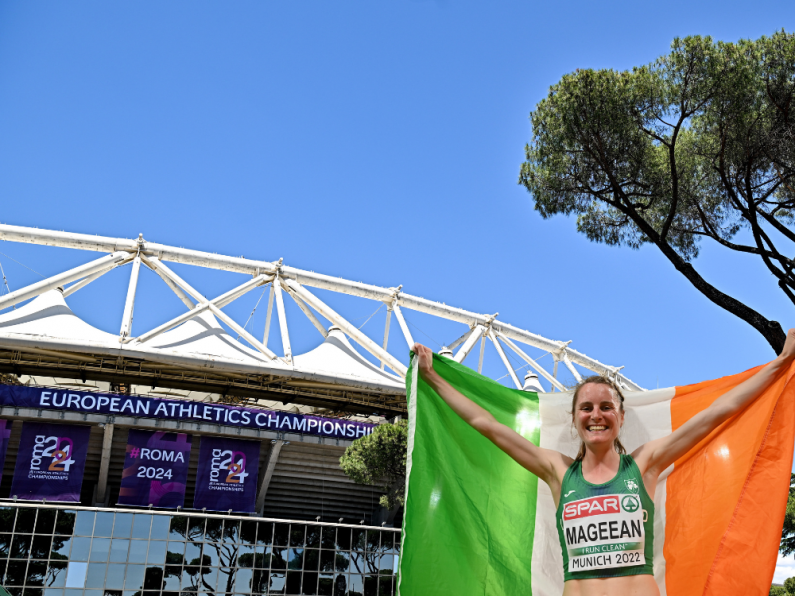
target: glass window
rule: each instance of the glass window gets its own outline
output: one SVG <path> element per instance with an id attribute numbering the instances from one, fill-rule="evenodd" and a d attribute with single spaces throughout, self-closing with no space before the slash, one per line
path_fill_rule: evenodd
<path id="1" fill-rule="evenodd" d="M 304 546 L 305 535 L 306 531 L 306 526 L 297 524 L 293 524 L 291 527 L 290 538 L 290 546 L 296 547 L 300 547 Z"/>
<path id="2" fill-rule="evenodd" d="M 381 576 L 379 579 L 379 596 L 392 596 L 394 592 L 393 578 L 389 577 Z"/>
<path id="3" fill-rule="evenodd" d="M 337 528 L 336 548 L 339 550 L 344 550 L 346 551 L 351 550 L 351 528 Z"/>
<path id="4" fill-rule="evenodd" d="M 65 510 L 61 510 L 57 512 L 55 528 L 55 534 L 71 536 L 74 532 L 76 513 L 75 511 Z"/>
<path id="5" fill-rule="evenodd" d="M 270 581 L 269 594 L 284 594 L 285 580 L 285 573 L 272 573 L 270 577 Z"/>
<path id="6" fill-rule="evenodd" d="M 48 559 L 50 552 L 52 540 L 52 536 L 34 536 L 31 548 L 31 559 Z"/>
<path id="7" fill-rule="evenodd" d="M 307 547 L 316 548 L 320 548 L 321 526 L 315 526 L 309 525 L 311 526 L 307 526 L 306 545 Z"/>
<path id="8" fill-rule="evenodd" d="M 365 549 L 366 534 L 365 530 L 359 529 L 353 529 L 352 532 L 351 550 L 359 551 L 364 553 Z"/>
<path id="9" fill-rule="evenodd" d="M 74 532 L 75 535 L 84 536 L 90 536 L 93 534 L 93 530 L 95 514 L 89 511 L 78 511 L 76 517 Z"/>
<path id="10" fill-rule="evenodd" d="M 133 523 L 132 538 L 143 539 L 148 539 L 153 515 L 139 514 L 134 515 Z"/>
<path id="11" fill-rule="evenodd" d="M 202 565 L 216 567 L 221 566 L 221 563 L 219 550 L 220 546 L 212 543 L 208 543 L 203 546 L 202 555 Z"/>
<path id="12" fill-rule="evenodd" d="M 121 564 L 108 564 L 107 573 L 104 587 L 107 589 L 116 589 L 121 590 L 124 586 L 125 569 L 127 565 Z"/>
<path id="13" fill-rule="evenodd" d="M 173 516 L 170 520 L 168 539 L 171 541 L 186 540 L 189 520 L 187 516 Z"/>
<path id="14" fill-rule="evenodd" d="M 0 533 L 0 558 L 7 558 L 9 554 L 12 538 L 11 534 Z"/>
<path id="15" fill-rule="evenodd" d="M 202 590 L 209 586 L 215 586 L 217 581 L 218 573 L 218 567 L 201 567 L 201 586 Z M 212 592 L 214 590 L 211 589 L 208 591 Z"/>
<path id="16" fill-rule="evenodd" d="M 256 543 L 256 537 L 257 523 L 252 521 L 242 521 L 240 531 L 240 538 L 242 543 L 248 544 L 252 545 Z"/>
<path id="17" fill-rule="evenodd" d="M 218 569 L 217 584 L 217 592 L 233 592 L 235 569 L 225 568 L 226 567 Z"/>
<path id="18" fill-rule="evenodd" d="M 164 584 L 163 588 L 167 590 L 179 590 L 181 581 L 182 571 L 182 567 L 176 566 L 166 566 L 164 574 Z"/>
<path id="19" fill-rule="evenodd" d="M 235 543 L 239 542 L 239 530 L 240 522 L 236 520 L 226 520 L 224 524 L 224 542 L 229 543 Z"/>
<path id="20" fill-rule="evenodd" d="M 72 547 L 69 559 L 76 561 L 87 561 L 89 555 L 91 542 L 90 538 L 79 537 L 72 539 Z"/>
<path id="21" fill-rule="evenodd" d="M 185 542 L 179 542 L 169 541 L 166 556 L 166 565 L 180 565 L 184 564 L 184 560 Z"/>
<path id="22" fill-rule="evenodd" d="M 335 549 L 336 541 L 336 528 L 332 527 L 322 527 L 321 540 L 321 548 L 326 549 Z"/>
<path id="23" fill-rule="evenodd" d="M 266 569 L 270 568 L 271 562 L 271 553 L 272 547 L 265 547 L 263 551 L 258 551 L 255 556 L 255 561 L 254 565 L 258 568 Z"/>
<path id="24" fill-rule="evenodd" d="M 70 562 L 68 564 L 65 586 L 67 588 L 81 588 L 85 587 L 88 564 L 80 562 Z"/>
<path id="25" fill-rule="evenodd" d="M 334 571 L 335 563 L 336 551 L 322 550 L 320 556 L 320 571 L 329 573 Z"/>
<path id="26" fill-rule="evenodd" d="M 27 561 L 10 561 L 7 567 L 5 581 L 6 585 L 23 585 L 26 575 Z"/>
<path id="27" fill-rule="evenodd" d="M 378 576 L 373 575 L 364 576 L 364 596 L 376 596 L 378 588 Z"/>
<path id="28" fill-rule="evenodd" d="M 395 537 L 395 532 L 381 532 L 381 548 L 383 552 L 387 552 L 392 549 L 393 545 L 393 541 Z"/>
<path id="29" fill-rule="evenodd" d="M 47 567 L 46 561 L 32 561 L 28 563 L 26 585 L 39 587 L 44 585 L 44 578 L 46 573 Z"/>
<path id="30" fill-rule="evenodd" d="M 35 533 L 40 534 L 52 534 L 54 529 L 56 510 L 52 509 L 40 509 L 38 513 L 35 529 Z"/>
<path id="31" fill-rule="evenodd" d="M 96 519 L 94 529 L 94 536 L 105 537 L 112 537 L 112 531 L 114 518 L 114 514 L 110 512 L 98 512 L 96 515 Z"/>
<path id="32" fill-rule="evenodd" d="M 68 559 L 69 551 L 71 544 L 71 538 L 64 536 L 55 535 L 51 545 L 51 550 L 50 559 L 59 559 L 63 560 Z"/>
<path id="33" fill-rule="evenodd" d="M 148 542 L 141 540 L 131 540 L 129 549 L 128 562 L 131 563 L 145 563 L 146 561 Z"/>
<path id="34" fill-rule="evenodd" d="M 272 549 L 271 562 L 271 569 L 275 569 L 280 570 L 286 569 L 287 565 L 287 559 L 286 561 L 287 553 L 287 548 L 281 548 L 275 547 Z"/>
<path id="35" fill-rule="evenodd" d="M 288 569 L 295 570 L 303 570 L 303 558 L 304 552 L 302 548 L 290 548 L 288 551 Z"/>
<path id="36" fill-rule="evenodd" d="M 385 554 L 380 556 L 379 564 L 378 569 L 382 572 L 386 571 L 391 573 L 393 569 L 393 554 Z"/>
<path id="37" fill-rule="evenodd" d="M 145 572 L 144 579 L 144 589 L 154 589 L 158 590 L 162 588 L 164 572 L 162 568 L 148 567 Z"/>
<path id="38" fill-rule="evenodd" d="M 130 540 L 124 539 L 114 539 L 111 541 L 110 558 L 110 562 L 122 563 L 127 561 L 127 555 L 129 548 Z"/>
<path id="39" fill-rule="evenodd" d="M 168 536 L 170 525 L 170 516 L 162 515 L 155 515 L 152 520 L 152 524 L 150 538 L 152 540 L 165 540 Z"/>
<path id="40" fill-rule="evenodd" d="M 153 541 L 155 540 L 149 542 L 149 547 L 147 559 L 147 564 L 161 565 L 165 563 L 166 549 L 166 541 Z"/>
<path id="41" fill-rule="evenodd" d="M 274 537 L 273 542 L 274 546 L 288 546 L 289 530 L 289 525 L 285 524 L 277 523 L 274 528 Z"/>
<path id="42" fill-rule="evenodd" d="M 201 543 L 195 543 L 191 542 L 186 544 L 184 559 L 186 564 L 193 565 L 201 565 Z"/>
<path id="43" fill-rule="evenodd" d="M 30 551 L 31 535 L 14 535 L 10 557 L 18 559 L 28 559 Z"/>
<path id="44" fill-rule="evenodd" d="M 17 513 L 14 533 L 33 533 L 35 523 L 36 513 L 37 510 L 33 508 L 20 508 Z"/>
<path id="45" fill-rule="evenodd" d="M 238 567 L 247 568 L 254 568 L 255 549 L 253 546 L 241 545 L 238 549 L 237 559 L 238 563 Z"/>
<path id="46" fill-rule="evenodd" d="M 334 578 L 333 574 L 320 574 L 318 581 L 318 587 L 317 592 L 318 596 L 332 596 L 333 590 Z"/>
<path id="47" fill-rule="evenodd" d="M 380 538 L 381 532 L 377 530 L 367 530 L 366 543 L 367 541 L 366 548 L 367 552 L 378 552 L 380 549 Z"/>
<path id="48" fill-rule="evenodd" d="M 125 583 L 124 587 L 127 589 L 140 590 L 143 586 L 145 567 L 142 565 L 127 565 Z"/>
<path id="49" fill-rule="evenodd" d="M 108 557 L 111 539 L 105 538 L 94 538 L 91 547 L 91 551 L 89 559 L 92 562 L 108 562 Z"/>
<path id="50" fill-rule="evenodd" d="M 43 596 L 63 596 L 63 590 L 61 589 L 52 588 L 48 588 L 43 591 Z"/>
<path id="51" fill-rule="evenodd" d="M 347 577 L 341 574 L 337 574 L 334 579 L 334 594 L 345 594 L 347 590 L 346 591 L 347 585 Z"/>
<path id="52" fill-rule="evenodd" d="M 301 594 L 301 572 L 295 571 L 288 571 L 286 578 L 286 594 Z"/>
<path id="53" fill-rule="evenodd" d="M 205 535 L 205 541 L 210 542 L 217 542 L 221 540 L 222 534 L 222 527 L 223 521 L 220 519 L 209 518 L 211 519 L 207 519 Z"/>
<path id="54" fill-rule="evenodd" d="M 303 575 L 302 584 L 302 594 L 309 596 L 317 594 L 318 574 L 316 573 L 306 573 L 306 571 Z"/>
<path id="55" fill-rule="evenodd" d="M 86 578 L 85 588 L 102 588 L 105 580 L 107 563 L 89 563 Z"/>
<path id="56" fill-rule="evenodd" d="M 364 557 L 363 553 L 353 551 L 350 555 L 349 570 L 350 573 L 362 573 L 366 571 L 364 567 Z"/>
<path id="57" fill-rule="evenodd" d="M 257 543 L 263 545 L 273 545 L 273 523 L 269 522 L 258 522 L 257 539 Z"/>
<path id="58" fill-rule="evenodd" d="M 116 513 L 113 531 L 113 537 L 118 538 L 129 538 L 131 534 L 131 530 L 133 518 L 133 514 L 127 513 Z"/>
<path id="59" fill-rule="evenodd" d="M 316 549 L 306 549 L 304 557 L 304 570 L 311 571 L 317 571 L 319 567 L 320 551 Z"/>
<path id="60" fill-rule="evenodd" d="M 348 586 L 348 591 L 361 594 L 363 591 L 363 576 L 358 574 L 353 574 L 347 577 L 349 578 Z"/>
<path id="61" fill-rule="evenodd" d="M 46 575 L 44 584 L 49 587 L 60 588 L 64 587 L 66 578 L 67 568 L 67 561 L 51 561 Z"/>
<path id="62" fill-rule="evenodd" d="M 337 552 L 335 559 L 335 570 L 338 572 L 347 572 L 349 564 L 350 557 L 350 553 L 341 552 Z"/>
<path id="63" fill-rule="evenodd" d="M 188 528 L 188 533 L 186 538 L 193 541 L 199 541 L 203 540 L 205 523 L 205 519 L 197 517 L 188 518 L 189 525 Z"/>
<path id="64" fill-rule="evenodd" d="M 238 593 L 243 593 L 250 592 L 253 579 L 253 571 L 250 569 L 238 569 L 234 577 L 234 591 Z"/>

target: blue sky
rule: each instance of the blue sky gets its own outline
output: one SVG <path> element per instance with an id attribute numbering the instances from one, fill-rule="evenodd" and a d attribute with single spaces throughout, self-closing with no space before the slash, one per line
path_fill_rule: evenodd
<path id="1" fill-rule="evenodd" d="M 634 251 L 592 244 L 576 233 L 572 219 L 542 220 L 533 210 L 530 196 L 516 182 L 529 132 L 528 113 L 562 75 L 580 67 L 627 69 L 665 54 L 673 37 L 700 33 L 728 41 L 795 28 L 792 1 L 708 2 L 653 3 L 412 1 L 268 2 L 1 2 L 0 9 L 0 222 L 152 240 L 169 244 L 264 259 L 385 286 L 403 285 L 405 291 L 479 312 L 499 312 L 501 319 L 553 339 L 573 340 L 572 346 L 606 363 L 625 366 L 627 375 L 645 387 L 684 384 L 741 371 L 772 358 L 772 352 L 756 331 L 702 298 L 652 247 Z M 756 260 L 706 245 L 695 265 L 710 282 L 786 326 L 793 325 L 792 309 Z M 2 242 L 0 258 L 12 290 L 39 278 L 12 258 L 48 276 L 91 256 Z M 109 332 L 117 330 L 126 275 L 120 273 L 75 296 L 75 310 Z M 136 311 L 138 330 L 179 313 L 182 306 L 149 276 L 142 281 L 150 292 Z M 241 280 L 195 270 L 184 275 L 213 296 Z M 443 344 L 447 331 L 415 317 L 414 324 Z M 259 296 L 252 294 L 235 306 L 238 320 L 244 320 Z M 319 341 L 308 332 L 295 341 L 307 350 Z M 364 321 L 371 312 L 352 309 L 348 316 Z"/>

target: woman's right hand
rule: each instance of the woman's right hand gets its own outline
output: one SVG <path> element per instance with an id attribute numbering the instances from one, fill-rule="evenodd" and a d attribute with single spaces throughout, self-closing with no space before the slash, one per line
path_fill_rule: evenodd
<path id="1" fill-rule="evenodd" d="M 423 378 L 425 378 L 434 373 L 433 364 L 433 353 L 431 349 L 419 343 L 415 343 L 412 350 L 418 357 L 417 364 L 419 371 Z"/>

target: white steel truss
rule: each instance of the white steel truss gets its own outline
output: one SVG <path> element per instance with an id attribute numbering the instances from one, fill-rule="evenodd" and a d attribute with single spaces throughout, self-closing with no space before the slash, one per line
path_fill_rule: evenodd
<path id="1" fill-rule="evenodd" d="M 595 373 L 609 376 L 629 390 L 643 389 L 619 372 L 623 368 L 607 365 L 569 347 L 570 342 L 551 340 L 501 321 L 494 315 L 479 314 L 402 292 L 402 287 L 385 288 L 286 266 L 281 263 L 226 256 L 149 242 L 140 237 L 136 239 L 113 238 L 0 224 L 0 240 L 103 252 L 108 254 L 85 264 L 0 297 L 0 311 L 57 288 L 65 298 L 118 266 L 133 263 L 116 345 L 89 348 L 78 341 L 29 342 L 0 335 L 0 347 L 26 346 L 31 351 L 52 351 L 59 354 L 99 352 L 124 354 L 184 366 L 207 366 L 189 356 L 165 354 L 152 346 L 153 341 L 179 326 L 211 314 L 224 323 L 256 351 L 259 357 L 244 363 L 214 361 L 213 366 L 232 373 L 277 375 L 307 381 L 398 393 L 407 367 L 388 351 L 391 317 L 396 319 L 407 347 L 415 343 L 402 309 L 415 311 L 466 325 L 463 335 L 444 348 L 462 363 L 481 340 L 478 369 L 482 369 L 486 339 L 495 349 L 517 389 L 523 387 L 502 346 L 507 347 L 558 391 L 567 389 L 557 378 L 558 363 L 562 362 L 577 382 L 583 378 L 575 365 Z M 325 319 L 374 357 L 380 366 L 380 381 L 355 380 L 302 368 L 302 355 L 294 355 L 284 305 L 284 293 L 291 298 L 327 342 L 333 337 L 321 319 Z M 182 301 L 188 310 L 170 321 L 136 336 L 132 335 L 133 312 L 141 264 L 154 271 Z M 316 288 L 383 303 L 387 308 L 383 337 L 370 338 L 307 288 Z M 250 275 L 252 279 L 210 301 L 167 266 L 166 261 Z M 254 288 L 270 285 L 263 341 L 256 338 L 221 309 Z M 267 345 L 275 302 L 283 354 L 279 358 Z M 552 372 L 547 370 L 527 354 L 522 345 L 552 353 Z"/>

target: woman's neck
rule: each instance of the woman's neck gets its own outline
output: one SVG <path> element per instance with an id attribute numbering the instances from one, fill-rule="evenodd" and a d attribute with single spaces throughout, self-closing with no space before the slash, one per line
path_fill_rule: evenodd
<path id="1" fill-rule="evenodd" d="M 620 463 L 620 457 L 611 444 L 607 449 L 594 450 L 590 448 L 586 447 L 586 451 L 582 461 L 582 472 L 587 481 L 598 484 L 611 480 L 617 474 Z"/>

